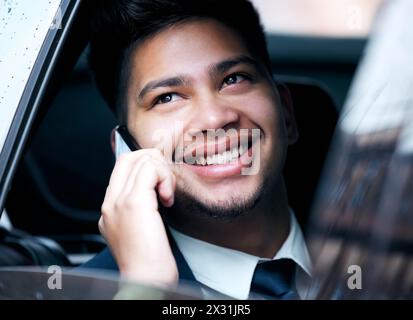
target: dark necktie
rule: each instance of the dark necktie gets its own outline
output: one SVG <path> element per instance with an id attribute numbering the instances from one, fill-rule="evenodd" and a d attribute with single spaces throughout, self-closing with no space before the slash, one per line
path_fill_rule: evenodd
<path id="1" fill-rule="evenodd" d="M 296 291 L 294 280 L 295 276 L 296 264 L 292 259 L 279 259 L 257 264 L 252 280 L 250 294 L 250 299 L 264 298 L 282 300 L 287 300 L 300 299 Z"/>

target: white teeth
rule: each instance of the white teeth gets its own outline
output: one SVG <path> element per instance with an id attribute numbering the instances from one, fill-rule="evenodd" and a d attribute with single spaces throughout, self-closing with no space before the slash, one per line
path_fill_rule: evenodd
<path id="1" fill-rule="evenodd" d="M 226 151 L 220 154 L 216 154 L 205 157 L 201 156 L 196 159 L 196 164 L 199 165 L 205 166 L 206 165 L 212 165 L 229 163 L 236 160 L 240 155 L 242 155 L 245 150 L 246 149 L 241 146 L 240 150 L 236 147 L 235 147 L 229 151 Z"/>
<path id="2" fill-rule="evenodd" d="M 220 160 L 220 164 L 224 164 L 230 161 L 231 159 L 230 153 L 231 152 L 227 151 L 223 153 L 220 158 L 221 162 Z"/>
<path id="3" fill-rule="evenodd" d="M 229 163 L 231 160 L 231 152 L 229 151 L 224 152 L 221 156 L 222 164 Z"/>
<path id="4" fill-rule="evenodd" d="M 243 155 L 246 150 L 246 149 L 242 144 L 239 149 L 239 154 L 242 155 Z"/>
<path id="5" fill-rule="evenodd" d="M 231 162 L 231 161 L 235 159 L 232 157 L 232 151 L 227 151 L 227 162 Z"/>
<path id="6" fill-rule="evenodd" d="M 197 165 L 205 165 L 207 163 L 205 158 L 201 156 L 202 157 L 197 158 L 196 161 Z"/>
<path id="7" fill-rule="evenodd" d="M 211 158 L 211 164 L 219 164 L 218 157 L 218 155 L 212 155 Z"/>
<path id="8" fill-rule="evenodd" d="M 227 162 L 231 162 L 233 159 L 232 155 L 232 151 L 227 151 L 226 160 Z"/>
<path id="9" fill-rule="evenodd" d="M 238 148 L 234 148 L 233 150 L 232 148 L 231 157 L 233 159 L 234 159 L 238 158 L 239 154 L 238 152 Z"/>
<path id="10" fill-rule="evenodd" d="M 216 154 L 212 156 L 212 164 L 219 164 L 220 159 L 220 155 L 218 154 Z"/>
<path id="11" fill-rule="evenodd" d="M 231 151 L 226 151 L 224 154 L 223 159 L 224 157 L 224 163 L 230 162 L 232 157 L 231 155 Z"/>
<path id="12" fill-rule="evenodd" d="M 217 159 L 217 155 L 213 155 L 208 158 L 210 158 L 210 162 L 208 162 L 208 165 L 218 164 Z"/>
<path id="13" fill-rule="evenodd" d="M 221 154 L 216 155 L 218 163 L 219 164 L 224 164 L 226 162 L 226 158 L 225 153 Z"/>

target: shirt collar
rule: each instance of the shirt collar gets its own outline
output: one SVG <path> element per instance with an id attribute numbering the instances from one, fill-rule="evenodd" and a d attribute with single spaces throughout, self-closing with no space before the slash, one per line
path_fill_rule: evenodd
<path id="1" fill-rule="evenodd" d="M 262 258 L 239 251 L 219 246 L 197 239 L 191 237 L 179 232 L 169 226 L 172 235 L 178 247 L 192 271 L 197 281 L 207 286 L 228 296 L 238 299 L 247 299 L 249 294 L 252 279 L 257 263 L 271 260 L 267 258 Z M 306 273 L 311 274 L 311 262 L 301 229 L 297 221 L 293 212 L 291 210 L 291 225 L 289 235 L 281 247 L 272 260 L 289 258 L 296 262 Z"/>

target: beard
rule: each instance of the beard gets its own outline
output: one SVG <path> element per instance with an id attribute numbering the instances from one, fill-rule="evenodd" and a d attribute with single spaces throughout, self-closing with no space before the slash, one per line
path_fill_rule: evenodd
<path id="1" fill-rule="evenodd" d="M 193 190 L 188 184 L 184 184 L 181 188 L 177 188 L 175 194 L 175 204 L 170 208 L 166 208 L 161 205 L 159 209 L 162 216 L 170 221 L 182 221 L 186 219 L 190 219 L 195 217 L 208 220 L 209 219 L 220 221 L 225 221 L 230 222 L 249 213 L 261 203 L 263 199 L 272 198 L 272 193 L 276 190 L 277 186 L 282 178 L 282 169 L 284 162 L 284 155 L 279 155 L 281 160 L 278 164 L 273 161 L 268 162 L 272 164 L 267 168 L 261 167 L 262 180 L 256 188 L 250 193 L 242 195 L 229 195 L 227 199 L 218 201 L 208 200 L 204 200 L 202 194 L 194 194 Z"/>
<path id="2" fill-rule="evenodd" d="M 168 215 L 193 216 L 197 216 L 201 218 L 207 218 L 217 220 L 227 220 L 229 221 L 237 218 L 254 209 L 267 192 L 269 188 L 269 183 L 268 179 L 264 179 L 260 186 L 253 192 L 247 195 L 239 196 L 230 196 L 226 201 L 202 201 L 199 196 L 192 195 L 185 189 L 176 192 L 175 203 L 173 207 L 168 209 Z"/>

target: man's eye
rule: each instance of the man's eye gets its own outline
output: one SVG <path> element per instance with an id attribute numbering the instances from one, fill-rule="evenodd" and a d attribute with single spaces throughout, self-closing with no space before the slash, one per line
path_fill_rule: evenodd
<path id="1" fill-rule="evenodd" d="M 175 93 L 168 93 L 166 94 L 160 95 L 155 101 L 154 105 L 159 104 L 163 104 L 173 102 L 178 99 L 179 99 L 179 95 Z"/>
<path id="2" fill-rule="evenodd" d="M 233 85 L 234 84 L 239 83 L 247 79 L 247 77 L 243 75 L 239 74 L 233 74 L 226 77 L 223 82 L 225 86 Z"/>

